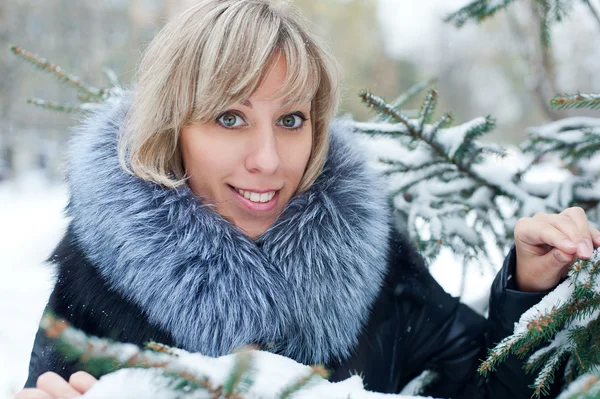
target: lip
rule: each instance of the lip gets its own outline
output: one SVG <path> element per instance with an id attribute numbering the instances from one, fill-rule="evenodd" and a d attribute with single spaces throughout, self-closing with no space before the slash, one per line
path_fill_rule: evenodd
<path id="1" fill-rule="evenodd" d="M 267 202 L 261 203 L 252 202 L 241 195 L 234 187 L 230 185 L 229 187 L 232 192 L 237 200 L 242 205 L 248 210 L 252 212 L 261 213 L 266 213 L 272 211 L 276 207 L 279 196 L 279 190 L 267 190 L 263 191 L 253 190 L 244 190 L 247 191 L 252 191 L 258 193 L 262 193 L 266 192 L 275 191 L 275 194 L 271 200 Z"/>
<path id="2" fill-rule="evenodd" d="M 261 194 L 264 193 L 271 192 L 275 191 L 276 192 L 280 190 L 281 189 L 271 189 L 261 190 L 245 188 L 235 186 L 235 189 L 236 188 L 240 190 L 253 192 Z M 229 185 L 231 186 L 229 187 L 234 187 L 234 186 Z"/>

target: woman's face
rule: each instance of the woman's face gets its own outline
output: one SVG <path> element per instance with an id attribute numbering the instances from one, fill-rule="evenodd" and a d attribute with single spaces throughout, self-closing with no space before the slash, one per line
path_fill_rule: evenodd
<path id="1" fill-rule="evenodd" d="M 305 171 L 312 147 L 312 125 L 310 119 L 311 102 L 292 108 L 282 107 L 283 99 L 271 99 L 283 84 L 286 73 L 285 59 L 281 56 L 271 72 L 248 100 L 234 105 L 210 123 L 198 123 L 186 126 L 181 130 L 180 143 L 184 167 L 189 178 L 187 182 L 194 192 L 216 206 L 216 211 L 239 227 L 253 240 L 269 228 L 281 213 L 296 190 Z"/>

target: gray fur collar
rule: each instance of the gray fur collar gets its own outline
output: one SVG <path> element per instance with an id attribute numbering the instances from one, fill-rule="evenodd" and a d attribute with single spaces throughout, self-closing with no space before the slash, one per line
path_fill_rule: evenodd
<path id="1" fill-rule="evenodd" d="M 152 323 L 170 332 L 179 346 L 211 356 L 221 356 L 243 345 L 257 344 L 306 364 L 322 363 L 347 358 L 356 342 L 386 273 L 389 221 L 385 191 L 357 151 L 350 146 L 349 127 L 342 121 L 333 122 L 330 152 L 323 173 L 308 191 L 293 198 L 282 215 L 259 239 L 260 246 L 201 201 L 187 186 L 169 190 L 121 171 L 116 152 L 116 137 L 130 104 L 126 96 L 98 110 L 74 131 L 69 152 L 70 203 L 67 209 L 78 243 L 111 287 L 142 308 Z"/>

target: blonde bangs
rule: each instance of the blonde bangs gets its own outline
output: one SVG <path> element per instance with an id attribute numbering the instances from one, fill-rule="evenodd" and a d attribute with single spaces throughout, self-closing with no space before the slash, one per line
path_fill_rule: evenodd
<path id="1" fill-rule="evenodd" d="M 285 57 L 287 70 L 285 82 L 272 99 L 284 98 L 286 106 L 293 107 L 313 100 L 319 85 L 318 67 L 314 59 L 308 55 L 304 39 L 301 34 L 277 15 L 265 12 L 265 2 L 259 2 L 255 8 L 241 7 L 245 3 L 241 1 L 236 6 L 232 6 L 227 12 L 220 16 L 222 25 L 219 29 L 214 29 L 208 40 L 215 44 L 210 50 L 205 48 L 197 81 L 195 110 L 190 122 L 208 122 L 232 105 L 248 99 L 258 88 L 269 74 L 281 56 Z M 258 22 L 250 29 L 240 19 L 247 19 Z"/>

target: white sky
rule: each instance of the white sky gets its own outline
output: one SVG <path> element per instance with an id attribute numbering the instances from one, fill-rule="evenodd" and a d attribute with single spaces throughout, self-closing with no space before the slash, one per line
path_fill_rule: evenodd
<path id="1" fill-rule="evenodd" d="M 382 24 L 383 31 L 390 40 L 386 44 L 386 49 L 393 55 L 412 55 L 422 50 L 424 44 L 436 42 L 439 31 L 439 26 L 445 16 L 465 5 L 469 1 L 461 0 L 378 0 L 377 14 Z"/>

